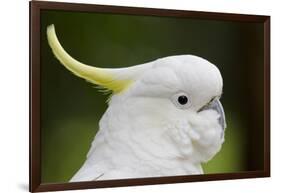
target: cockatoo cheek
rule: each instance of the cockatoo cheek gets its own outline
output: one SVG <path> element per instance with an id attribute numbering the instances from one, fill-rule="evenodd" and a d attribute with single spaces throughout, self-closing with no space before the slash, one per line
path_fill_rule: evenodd
<path id="1" fill-rule="evenodd" d="M 218 119 L 220 115 L 216 111 L 212 110 L 204 110 L 206 111 L 199 112 L 197 115 L 190 123 L 194 128 L 199 135 L 200 135 L 200 139 L 195 141 L 193 143 L 196 154 L 197 159 L 201 161 L 205 162 L 211 159 L 221 148 L 222 143 L 224 142 L 224 138 L 222 136 L 222 132 L 224 132 L 218 120 Z"/>
<path id="2" fill-rule="evenodd" d="M 167 133 L 170 138 L 172 143 L 177 147 L 179 151 L 181 156 L 188 158 L 192 157 L 198 161 L 204 161 L 208 160 L 216 154 L 220 149 L 223 140 L 221 136 L 222 129 L 218 121 L 219 114 L 213 110 L 206 110 L 199 113 L 194 112 L 186 110 L 175 116 L 173 120 L 169 120 L 169 123 L 167 123 Z"/>

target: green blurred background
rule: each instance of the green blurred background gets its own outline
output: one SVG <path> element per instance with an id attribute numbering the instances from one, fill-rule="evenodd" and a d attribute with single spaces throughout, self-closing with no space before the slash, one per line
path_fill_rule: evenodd
<path id="1" fill-rule="evenodd" d="M 184 54 L 192 54 L 203 57 L 218 66 L 224 79 L 224 90 L 222 101 L 226 113 L 227 127 L 223 148 L 211 161 L 204 165 L 204 173 L 216 173 L 237 172 L 263 169 L 263 29 L 263 25 L 259 23 L 245 23 L 196 19 L 147 16 L 140 16 L 79 12 L 55 11 L 43 10 L 41 15 L 41 143 L 42 183 L 48 183 L 67 182 L 81 166 L 85 160 L 88 150 L 98 128 L 98 122 L 107 107 L 106 102 L 107 97 L 96 90 L 94 86 L 75 76 L 63 67 L 53 55 L 46 40 L 46 27 L 51 24 L 55 24 L 58 37 L 66 50 L 75 58 L 85 63 L 101 67 L 124 67 L 143 63 L 166 56 Z"/>

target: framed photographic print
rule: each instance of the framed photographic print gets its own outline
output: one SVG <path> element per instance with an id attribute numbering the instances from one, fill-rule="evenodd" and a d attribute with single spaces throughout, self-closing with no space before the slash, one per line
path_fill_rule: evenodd
<path id="1" fill-rule="evenodd" d="M 50 2 L 30 1 L 30 192 L 78 189 L 188 182 L 197 181 L 266 177 L 270 177 L 270 17 L 266 16 L 143 8 Z"/>

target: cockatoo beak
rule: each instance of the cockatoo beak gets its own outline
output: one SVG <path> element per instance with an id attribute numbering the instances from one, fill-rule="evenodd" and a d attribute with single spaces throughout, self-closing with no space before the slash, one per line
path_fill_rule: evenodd
<path id="1" fill-rule="evenodd" d="M 213 101 L 199 110 L 198 112 L 206 110 L 214 110 L 221 116 L 218 119 L 220 125 L 221 125 L 223 131 L 227 127 L 225 119 L 225 115 L 223 107 L 219 100 L 220 99 L 214 99 Z"/>

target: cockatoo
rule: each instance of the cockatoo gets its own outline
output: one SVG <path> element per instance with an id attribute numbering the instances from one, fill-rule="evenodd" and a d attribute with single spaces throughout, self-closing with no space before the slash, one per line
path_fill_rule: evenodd
<path id="1" fill-rule="evenodd" d="M 224 131 L 226 127 L 224 111 L 219 100 L 222 94 L 223 81 L 220 72 L 217 67 L 203 58 L 192 55 L 180 55 L 164 57 L 144 64 L 128 67 L 115 69 L 107 68 L 100 68 L 84 64 L 71 57 L 60 44 L 57 38 L 54 25 L 49 25 L 47 29 L 47 36 L 48 42 L 55 56 L 66 68 L 77 76 L 113 92 L 108 102 L 108 107 L 99 122 L 99 129 L 92 143 L 85 162 L 75 175 L 71 178 L 70 182 L 83 181 L 120 179 L 154 177 L 184 175 L 203 174 L 201 164 L 213 158 L 215 154 L 219 152 L 224 141 Z"/>

